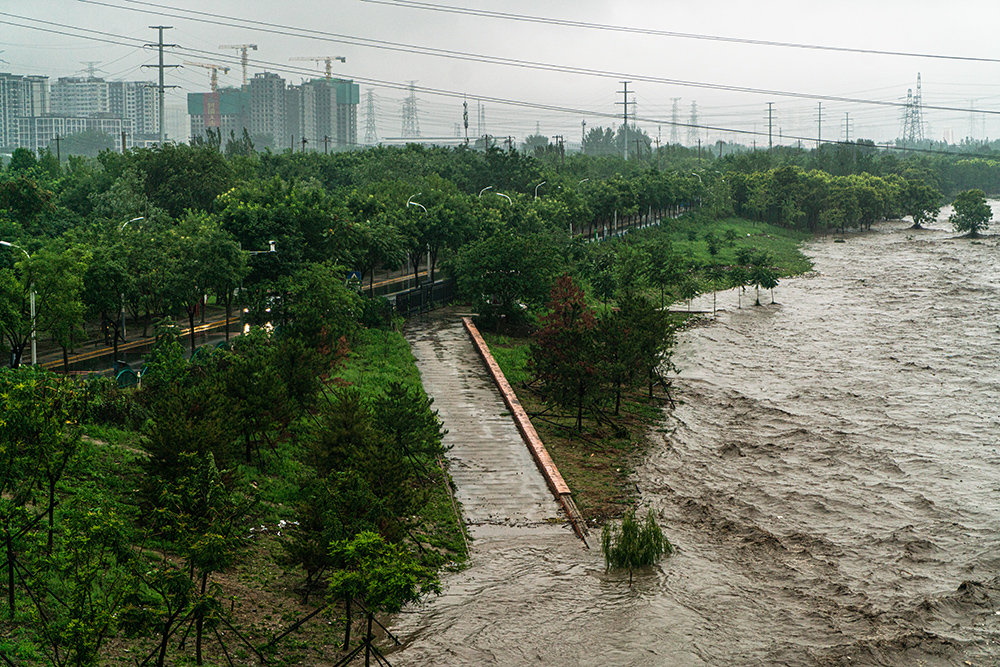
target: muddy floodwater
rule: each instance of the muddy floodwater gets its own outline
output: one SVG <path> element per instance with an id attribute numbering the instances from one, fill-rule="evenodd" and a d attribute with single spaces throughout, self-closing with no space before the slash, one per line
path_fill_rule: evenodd
<path id="1" fill-rule="evenodd" d="M 634 475 L 645 505 L 653 507 L 678 551 L 657 568 L 639 573 L 631 590 L 624 575 L 604 573 L 599 551 L 586 551 L 565 529 L 481 536 L 468 569 L 444 576 L 444 594 L 396 618 L 395 627 L 406 644 L 390 656 L 394 665 L 893 665 L 1000 665 L 1000 237 L 973 243 L 949 230 L 945 212 L 929 230 L 915 231 L 896 221 L 836 244 L 831 237 L 806 245 L 816 271 L 784 282 L 756 308 L 750 291 L 739 309 L 735 292 L 720 294 L 718 320 L 693 327 L 682 335 L 676 354 L 678 408 L 657 427 L 653 450 Z M 702 298 L 694 307 L 711 310 L 711 298 Z"/>

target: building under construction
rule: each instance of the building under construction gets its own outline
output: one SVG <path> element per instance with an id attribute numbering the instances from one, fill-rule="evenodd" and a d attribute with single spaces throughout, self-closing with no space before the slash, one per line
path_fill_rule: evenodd
<path id="1" fill-rule="evenodd" d="M 289 85 L 277 73 L 256 73 L 248 82 L 246 90 L 225 88 L 213 93 L 192 93 L 188 95 L 188 112 L 190 116 L 192 137 L 205 135 L 206 129 L 221 130 L 224 139 L 232 132 L 239 138 L 246 128 L 259 148 L 324 151 L 336 147 L 342 148 L 357 145 L 357 107 L 360 101 L 359 86 L 350 80 L 321 78 L 306 81 L 299 85 Z"/>

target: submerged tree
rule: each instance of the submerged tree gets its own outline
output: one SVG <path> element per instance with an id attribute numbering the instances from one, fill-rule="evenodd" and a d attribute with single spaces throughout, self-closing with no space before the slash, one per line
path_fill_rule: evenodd
<path id="1" fill-rule="evenodd" d="M 949 220 L 957 232 L 965 232 L 972 238 L 977 237 L 980 231 L 986 230 L 992 217 L 992 210 L 986 200 L 982 190 L 972 189 L 959 193 L 953 202 L 954 212 L 949 216 Z"/>
<path id="2" fill-rule="evenodd" d="M 624 516 L 620 525 L 613 523 L 605 524 L 602 533 L 602 549 L 607 570 L 616 569 L 627 569 L 629 573 L 629 586 L 632 585 L 634 569 L 655 564 L 663 555 L 673 553 L 674 546 L 668 541 L 657 524 L 652 508 L 648 512 L 645 520 L 641 525 L 632 509 Z"/>

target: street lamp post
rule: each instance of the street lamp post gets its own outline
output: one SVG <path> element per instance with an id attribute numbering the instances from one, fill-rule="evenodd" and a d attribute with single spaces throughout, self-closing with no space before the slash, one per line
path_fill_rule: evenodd
<path id="1" fill-rule="evenodd" d="M 421 195 L 423 193 L 419 192 L 409 197 L 406 203 L 406 207 L 415 206 L 423 210 L 424 213 L 427 213 L 427 209 L 422 204 L 412 201 L 414 197 Z M 429 269 L 431 264 L 430 251 L 428 246 L 427 260 Z M 433 284 L 433 272 L 429 270 L 429 275 L 431 279 L 431 283 Z M 415 271 L 415 279 L 418 279 L 416 275 L 418 271 L 418 266 L 414 267 Z"/>
<path id="2" fill-rule="evenodd" d="M 503 193 L 498 192 L 494 194 L 496 194 L 507 199 L 509 204 L 512 206 L 512 199 L 507 195 Z"/>
<path id="3" fill-rule="evenodd" d="M 493 189 L 494 186 L 491 185 L 486 187 L 481 190 L 480 191 L 478 195 L 480 199 L 485 191 Z"/>
<path id="4" fill-rule="evenodd" d="M 541 186 L 546 184 L 548 182 L 544 181 L 535 186 L 534 193 L 534 199 L 538 200 L 538 190 Z"/>
<path id="5" fill-rule="evenodd" d="M 36 327 L 36 298 L 33 281 L 29 288 L 30 292 L 30 312 L 32 325 L 31 326 L 31 345 L 32 365 L 37 365 Z M 30 256 L 26 250 L 16 245 L 6 241 L 0 241 L 1 245 L 21 250 L 30 261 Z"/>
<path id="6" fill-rule="evenodd" d="M 121 297 L 121 311 L 120 315 L 121 321 L 121 336 L 123 343 L 125 342 L 127 337 L 125 319 L 126 313 L 125 296 L 122 292 Z M 119 234 L 123 231 L 126 226 L 133 222 L 144 220 L 144 216 L 140 216 L 124 222 L 119 228 Z"/>

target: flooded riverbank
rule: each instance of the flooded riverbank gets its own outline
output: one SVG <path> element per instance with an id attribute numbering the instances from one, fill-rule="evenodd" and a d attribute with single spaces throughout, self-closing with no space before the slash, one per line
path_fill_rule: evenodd
<path id="1" fill-rule="evenodd" d="M 654 508 L 679 552 L 628 588 L 623 577 L 604 574 L 599 553 L 585 551 L 565 536 L 481 540 L 468 570 L 445 578 L 445 595 L 400 618 L 397 627 L 409 645 L 393 655 L 393 664 L 702 665 L 1000 665 L 1000 380 L 1000 244 L 995 236 L 973 244 L 939 222 L 928 231 L 909 230 L 904 223 L 885 223 L 869 233 L 849 235 L 845 244 L 820 239 L 806 246 L 817 270 L 806 276 L 783 281 L 775 293 L 776 303 L 738 308 L 735 293 L 720 295 L 720 318 L 685 332 L 677 351 L 679 405 L 654 434 L 659 440 L 635 477 L 645 503 Z"/>

